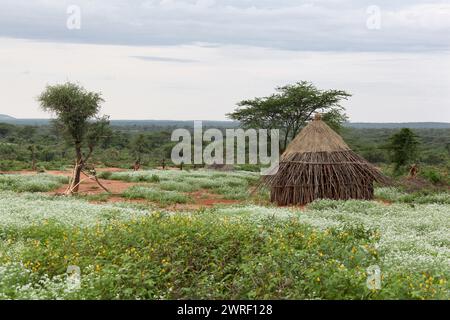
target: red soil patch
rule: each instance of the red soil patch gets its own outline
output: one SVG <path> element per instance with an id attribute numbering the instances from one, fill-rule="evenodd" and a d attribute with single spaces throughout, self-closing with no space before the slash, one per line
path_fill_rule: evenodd
<path id="1" fill-rule="evenodd" d="M 111 193 L 116 195 L 122 193 L 131 186 L 136 185 L 136 183 L 131 183 L 122 181 L 114 180 L 109 180 L 99 179 L 102 185 L 106 187 Z M 86 178 L 79 186 L 79 193 L 86 195 L 96 195 L 106 193 L 96 182 L 96 181 L 83 177 L 82 179 Z M 54 194 L 63 194 L 67 188 L 66 184 L 55 191 L 51 192 Z"/>
<path id="2" fill-rule="evenodd" d="M 86 176 L 82 175 L 80 179 L 84 180 L 79 187 L 79 193 L 87 195 L 95 195 L 105 193 L 105 191 L 93 180 L 87 178 Z M 131 186 L 136 184 L 121 181 L 98 179 L 112 194 L 120 194 L 124 191 Z M 44 172 L 46 174 L 58 176 L 65 176 L 70 177 L 73 171 L 49 170 Z M 125 171 L 125 170 L 118 168 L 100 168 L 95 170 L 99 172 L 116 172 Z M 34 171 L 28 170 L 24 170 L 22 171 L 12 171 L 7 174 L 18 174 L 29 175 L 38 174 Z M 48 194 L 64 194 L 67 188 L 67 184 L 54 191 L 48 192 Z"/>
<path id="3" fill-rule="evenodd" d="M 192 199 L 192 202 L 184 204 L 176 204 L 165 207 L 166 209 L 179 211 L 192 210 L 197 210 L 203 208 L 209 208 L 218 205 L 230 205 L 240 203 L 240 201 L 234 200 L 223 199 L 221 195 L 210 193 L 209 190 L 200 190 L 195 192 L 189 193 L 189 195 Z M 105 201 L 99 201 L 93 200 L 92 203 L 109 203 L 123 202 L 147 204 L 153 203 L 144 199 L 127 199 L 120 196 L 125 190 L 132 186 L 142 184 L 117 180 L 98 179 L 111 193 Z M 83 180 L 79 187 L 79 194 L 84 195 L 98 195 L 107 194 L 95 181 L 87 178 L 86 176 L 82 175 Z M 46 174 L 58 176 L 65 176 L 70 177 L 73 171 L 50 170 L 45 172 Z M 96 168 L 97 172 L 116 172 L 129 171 L 120 168 Z M 28 170 L 23 170 L 21 171 L 10 171 L 4 173 L 11 174 L 18 174 L 31 175 L 38 174 L 34 171 Z M 46 193 L 52 195 L 59 195 L 64 194 L 68 185 L 64 185 L 56 190 Z M 166 168 L 166 169 L 175 170 L 178 168 Z"/>
<path id="4" fill-rule="evenodd" d="M 80 179 L 84 180 L 79 187 L 79 193 L 87 195 L 96 195 L 105 193 L 105 191 L 93 180 L 87 178 L 86 176 L 82 175 Z M 98 179 L 112 194 L 120 194 L 128 188 L 137 184 L 115 180 Z M 44 174 L 59 176 L 65 176 L 69 177 L 72 175 L 72 171 L 48 170 Z M 33 175 L 38 174 L 34 171 L 28 170 L 23 170 L 21 171 L 13 171 L 3 172 L 6 174 L 12 174 Z M 100 172 L 117 172 L 126 171 L 126 170 L 119 168 L 98 168 L 97 171 Z M 67 188 L 67 185 L 63 185 L 55 191 L 47 192 L 47 194 L 64 194 Z"/>
<path id="5" fill-rule="evenodd" d="M 195 192 L 189 193 L 189 194 L 193 201 L 191 203 L 181 204 L 175 204 L 166 208 L 168 209 L 178 211 L 192 210 L 196 210 L 204 208 L 208 208 L 212 207 L 216 205 L 228 205 L 237 204 L 241 202 L 238 200 L 234 200 L 224 199 L 219 195 L 211 193 L 207 190 L 201 190 Z"/>
<path id="6" fill-rule="evenodd" d="M 377 199 L 374 201 L 376 201 L 383 204 L 383 205 L 388 206 L 392 205 L 392 202 L 387 200 L 381 199 Z"/>

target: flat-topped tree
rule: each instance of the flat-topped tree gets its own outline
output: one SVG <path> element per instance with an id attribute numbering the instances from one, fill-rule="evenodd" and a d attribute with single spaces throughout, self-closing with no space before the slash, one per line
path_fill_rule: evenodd
<path id="1" fill-rule="evenodd" d="M 277 92 L 269 96 L 246 100 L 239 102 L 238 107 L 234 112 L 227 114 L 228 117 L 239 122 L 245 128 L 274 129 L 280 129 L 281 143 L 282 152 L 287 147 L 289 140 L 294 138 L 298 133 L 312 118 L 313 114 L 319 112 L 323 114 L 323 120 L 335 130 L 338 130 L 342 123 L 347 120 L 344 107 L 341 106 L 341 102 L 348 99 L 351 95 L 345 91 L 339 90 L 321 90 L 309 82 L 304 81 L 276 88 Z"/>
<path id="2" fill-rule="evenodd" d="M 55 123 L 57 127 L 61 130 L 69 143 L 74 147 L 76 154 L 75 166 L 71 183 L 68 189 L 69 193 L 77 193 L 79 187 L 81 174 L 95 147 L 99 140 L 105 136 L 105 132 L 108 128 L 109 121 L 107 116 L 100 117 L 99 113 L 103 100 L 100 93 L 90 92 L 78 84 L 68 82 L 60 85 L 47 86 L 45 90 L 38 98 L 42 109 L 52 113 L 56 116 Z M 87 154 L 83 153 L 83 149 L 87 149 Z"/>

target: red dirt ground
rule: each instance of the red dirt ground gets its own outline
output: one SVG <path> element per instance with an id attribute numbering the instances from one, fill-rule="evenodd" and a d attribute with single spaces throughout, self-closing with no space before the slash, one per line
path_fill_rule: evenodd
<path id="1" fill-rule="evenodd" d="M 93 180 L 87 178 L 86 176 L 82 175 L 80 179 L 86 179 L 80 184 L 79 191 L 80 194 L 89 195 L 95 195 L 104 193 L 104 190 Z M 98 179 L 112 194 L 120 194 L 124 191 L 131 186 L 135 185 L 134 183 L 130 183 L 116 180 L 112 180 Z M 66 171 L 50 170 L 45 172 L 46 174 L 60 176 L 66 176 L 70 177 L 72 173 L 71 171 Z M 124 169 L 116 168 L 100 168 L 95 170 L 99 172 L 118 172 L 125 171 Z M 50 194 L 64 194 L 67 188 L 67 184 L 57 189 L 47 193 Z M 29 171 L 22 171 L 17 173 L 26 174 L 32 174 L 35 172 Z"/>
<path id="2" fill-rule="evenodd" d="M 208 190 L 200 190 L 200 191 L 189 193 L 193 201 L 189 203 L 171 205 L 164 208 L 171 210 L 181 211 L 188 210 L 199 210 L 197 209 L 212 207 L 219 204 L 235 204 L 240 202 L 237 200 L 230 200 L 224 199 L 219 195 L 210 193 Z M 126 182 L 118 180 L 114 180 L 98 179 L 111 193 L 106 201 L 91 201 L 94 203 L 101 203 L 108 202 L 112 203 L 119 202 L 129 202 L 136 203 L 149 204 L 152 202 L 142 199 L 125 199 L 120 196 L 126 189 L 132 186 L 141 184 L 143 183 L 138 183 Z M 104 190 L 93 180 L 87 179 L 86 176 L 82 175 L 82 179 L 86 179 L 80 184 L 79 191 L 79 195 L 97 195 L 106 194 Z M 49 170 L 45 172 L 46 174 L 60 176 L 71 176 L 72 171 Z M 67 188 L 67 184 L 57 189 L 46 193 L 52 195 L 60 195 L 64 194 Z M 0 173 L 11 174 L 36 174 L 36 171 L 24 170 L 22 171 L 18 171 L 0 172 Z M 97 171 L 102 172 L 106 171 L 111 172 L 129 171 L 118 168 L 98 168 Z"/>

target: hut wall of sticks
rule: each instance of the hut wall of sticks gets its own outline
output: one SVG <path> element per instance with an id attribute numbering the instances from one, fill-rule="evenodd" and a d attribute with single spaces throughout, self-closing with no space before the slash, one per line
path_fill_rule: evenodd
<path id="1" fill-rule="evenodd" d="M 313 120 L 294 138 L 280 158 L 278 171 L 272 175 L 268 175 L 263 178 L 263 183 L 271 189 L 271 201 L 281 205 L 303 205 L 318 199 L 368 199 L 373 199 L 374 193 L 374 182 L 389 184 L 389 179 L 381 174 L 377 169 L 363 158 L 352 151 L 340 136 L 321 120 L 320 114 L 317 114 Z"/>

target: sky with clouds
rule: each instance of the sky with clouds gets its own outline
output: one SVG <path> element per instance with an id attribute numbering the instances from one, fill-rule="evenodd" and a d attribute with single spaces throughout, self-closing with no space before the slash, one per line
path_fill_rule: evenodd
<path id="1" fill-rule="evenodd" d="M 114 119 L 225 119 L 225 114 L 233 110 L 241 99 L 272 94 L 274 87 L 307 79 L 323 89 L 335 88 L 349 91 L 353 96 L 345 105 L 352 121 L 374 122 L 433 121 L 450 121 L 450 1 L 420 0 L 308 0 L 80 0 L 0 0 L 0 85 L 3 89 L 0 98 L 0 113 L 21 117 L 46 117 L 34 99 L 46 86 L 68 80 L 79 82 L 89 89 L 102 92 L 106 101 L 102 110 Z M 67 28 L 75 22 L 80 28 Z"/>

